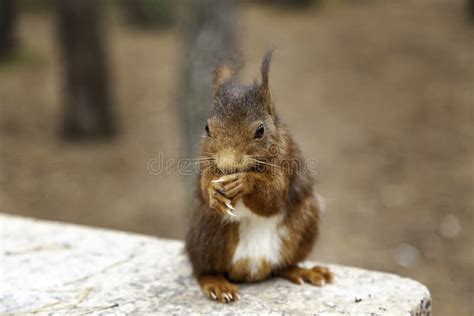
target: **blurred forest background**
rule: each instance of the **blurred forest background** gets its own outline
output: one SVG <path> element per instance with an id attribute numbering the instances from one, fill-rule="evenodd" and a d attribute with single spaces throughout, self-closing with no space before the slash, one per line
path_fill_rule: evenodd
<path id="1" fill-rule="evenodd" d="M 149 171 L 154 158 L 174 159 L 190 156 L 203 128 L 209 104 L 210 74 L 216 63 L 238 51 L 246 61 L 241 77 L 249 82 L 257 76 L 262 55 L 267 48 L 276 48 L 270 81 L 277 108 L 307 157 L 318 159 L 317 191 L 326 198 L 327 210 L 322 215 L 322 234 L 311 258 L 318 260 L 393 272 L 419 280 L 429 287 L 434 299 L 434 312 L 438 315 L 474 315 L 473 161 L 474 49 L 474 1 L 452 0 L 376 0 L 222 1 L 121 0 L 113 1 L 77 0 L 60 1 L 0 0 L 0 211 L 8 213 L 150 234 L 162 237 L 183 238 L 190 217 L 189 194 L 193 185 L 175 170 L 157 174 Z"/>

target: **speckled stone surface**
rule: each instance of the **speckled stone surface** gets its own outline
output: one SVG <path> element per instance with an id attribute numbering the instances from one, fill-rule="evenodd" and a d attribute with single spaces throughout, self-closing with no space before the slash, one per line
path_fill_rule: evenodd
<path id="1" fill-rule="evenodd" d="M 329 265 L 337 275 L 334 284 L 320 288 L 307 285 L 299 286 L 280 279 L 276 279 L 256 284 L 240 286 L 241 301 L 225 305 L 206 299 L 191 275 L 191 270 L 183 251 L 183 245 L 180 241 L 160 239 L 145 236 L 5 215 L 0 215 L 1 241 L 0 274 L 0 314 L 90 314 L 103 315 L 177 313 L 247 314 L 252 313 L 339 315 L 428 315 L 431 303 L 428 288 L 415 281 L 390 274 L 334 265 Z"/>

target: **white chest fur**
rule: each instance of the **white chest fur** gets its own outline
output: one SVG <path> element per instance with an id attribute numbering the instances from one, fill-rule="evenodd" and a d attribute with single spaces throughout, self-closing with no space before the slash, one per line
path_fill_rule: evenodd
<path id="1" fill-rule="evenodd" d="M 280 261 L 282 241 L 282 238 L 287 235 L 287 231 L 286 227 L 282 225 L 283 215 L 281 214 L 270 217 L 265 217 L 259 216 L 250 211 L 240 200 L 235 206 L 233 213 L 237 216 L 233 217 L 229 216 L 228 220 L 239 222 L 239 241 L 232 259 L 232 263 L 235 263 L 242 259 L 247 260 L 257 269 L 259 262 L 263 259 L 273 266 L 277 265 Z"/>

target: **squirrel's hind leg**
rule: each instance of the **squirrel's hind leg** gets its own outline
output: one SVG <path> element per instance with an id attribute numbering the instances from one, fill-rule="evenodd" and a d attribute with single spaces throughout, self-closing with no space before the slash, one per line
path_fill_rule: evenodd
<path id="1" fill-rule="evenodd" d="M 297 284 L 303 284 L 306 282 L 316 286 L 321 286 L 327 283 L 332 283 L 333 279 L 333 275 L 331 271 L 327 268 L 319 266 L 316 266 L 312 268 L 301 268 L 297 266 L 293 266 L 277 272 L 276 275 Z"/>
<path id="2" fill-rule="evenodd" d="M 241 298 L 238 292 L 238 287 L 230 282 L 222 275 L 202 275 L 198 277 L 198 281 L 203 291 L 210 299 L 218 301 L 222 303 L 227 303 L 235 301 Z"/>

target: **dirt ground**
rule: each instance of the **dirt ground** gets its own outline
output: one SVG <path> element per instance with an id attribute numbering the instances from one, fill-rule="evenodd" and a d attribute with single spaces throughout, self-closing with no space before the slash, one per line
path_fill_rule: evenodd
<path id="1" fill-rule="evenodd" d="M 435 315 L 474 315 L 473 179 L 474 139 L 473 119 L 474 89 L 474 25 L 466 22 L 463 1 L 440 0 L 426 1 L 367 1 L 351 5 L 340 3 L 302 11 L 290 11 L 275 7 L 248 5 L 242 12 L 240 41 L 248 60 L 243 77 L 249 81 L 256 75 L 261 56 L 268 47 L 276 48 L 271 78 L 277 109 L 308 157 L 318 159 L 318 191 L 326 198 L 327 210 L 323 215 L 321 236 L 312 259 L 392 272 L 419 280 L 431 288 Z M 21 15 L 19 34 L 22 46 L 20 56 L 0 68 L 0 211 L 10 213 L 138 232 L 160 236 L 183 238 L 190 210 L 186 208 L 183 180 L 177 173 L 153 175 L 147 169 L 148 162 L 160 153 L 170 159 L 183 156 L 175 106 L 180 47 L 176 30 L 153 32 L 130 28 L 112 12 L 107 21 L 114 95 L 120 120 L 121 133 L 115 142 L 104 144 L 65 144 L 58 139 L 57 130 L 60 111 L 61 75 L 54 35 L 54 18 L 46 12 Z"/>

